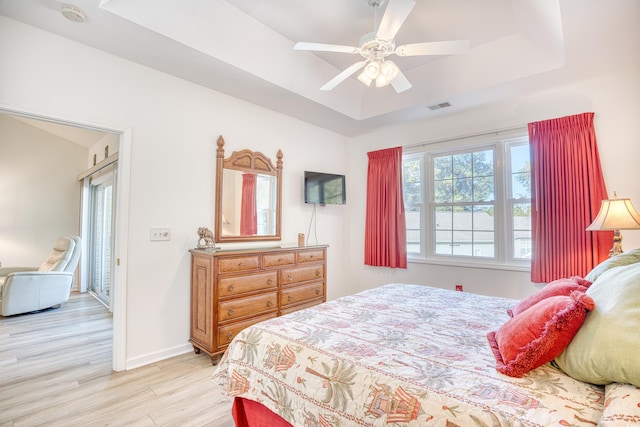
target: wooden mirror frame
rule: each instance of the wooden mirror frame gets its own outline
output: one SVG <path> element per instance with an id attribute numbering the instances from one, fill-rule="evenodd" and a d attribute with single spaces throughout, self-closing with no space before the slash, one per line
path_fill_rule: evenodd
<path id="1" fill-rule="evenodd" d="M 220 135 L 217 141 L 215 203 L 215 216 L 214 220 L 215 228 L 215 242 L 263 241 L 281 240 L 282 193 L 282 179 L 283 155 L 281 150 L 278 150 L 276 166 L 274 167 L 271 159 L 259 152 L 255 152 L 247 149 L 232 153 L 230 157 L 226 159 L 224 157 L 224 139 Z M 223 191 L 223 173 L 225 169 L 258 174 L 276 176 L 276 189 L 277 193 L 276 202 L 275 234 L 263 235 L 223 235 L 223 215 L 222 211 Z"/>

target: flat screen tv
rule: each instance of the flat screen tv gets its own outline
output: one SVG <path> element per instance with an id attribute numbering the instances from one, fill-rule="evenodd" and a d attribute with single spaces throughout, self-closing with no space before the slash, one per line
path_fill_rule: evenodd
<path id="1" fill-rule="evenodd" d="M 344 175 L 323 173 L 305 171 L 304 176 L 305 183 L 304 190 L 305 203 L 326 205 L 327 204 L 346 204 L 346 184 Z"/>

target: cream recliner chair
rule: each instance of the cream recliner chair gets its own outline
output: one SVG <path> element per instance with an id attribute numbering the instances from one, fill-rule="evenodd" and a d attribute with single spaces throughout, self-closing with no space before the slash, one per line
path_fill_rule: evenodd
<path id="1" fill-rule="evenodd" d="M 70 236 L 57 239 L 50 254 L 40 267 L 10 267 L 0 268 L 0 315 L 6 316 L 40 310 L 52 307 L 68 300 L 70 295 L 75 270 L 79 261 L 81 250 L 81 238 L 74 236 Z"/>

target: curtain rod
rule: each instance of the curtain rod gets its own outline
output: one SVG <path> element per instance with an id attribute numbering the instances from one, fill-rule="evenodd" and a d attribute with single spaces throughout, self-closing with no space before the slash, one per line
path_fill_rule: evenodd
<path id="1" fill-rule="evenodd" d="M 117 152 L 98 163 L 79 175 L 78 175 L 77 179 L 80 181 L 89 176 L 114 163 L 119 160 L 119 152 Z"/>
<path id="2" fill-rule="evenodd" d="M 519 125 L 510 127 L 502 128 L 495 130 L 479 132 L 453 137 L 450 137 L 428 141 L 410 145 L 403 146 L 403 150 L 405 148 L 409 149 L 440 143 L 460 140 L 470 138 L 482 136 L 486 136 L 495 134 L 497 136 L 503 133 L 521 130 L 526 132 L 528 129 L 528 125 Z"/>

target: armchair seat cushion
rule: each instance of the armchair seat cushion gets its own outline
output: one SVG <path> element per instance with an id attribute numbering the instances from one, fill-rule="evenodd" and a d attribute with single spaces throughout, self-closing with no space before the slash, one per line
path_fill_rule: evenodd
<path id="1" fill-rule="evenodd" d="M 79 237 L 64 237 L 56 240 L 52 251 L 39 268 L 33 267 L 10 267 L 0 268 L 0 315 L 5 316 L 36 311 L 51 307 L 67 301 L 70 295 L 75 270 L 79 260 L 81 248 L 81 242 Z"/>

